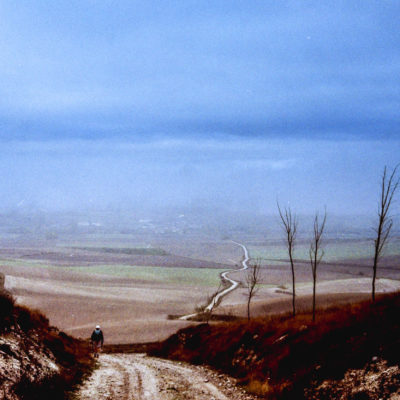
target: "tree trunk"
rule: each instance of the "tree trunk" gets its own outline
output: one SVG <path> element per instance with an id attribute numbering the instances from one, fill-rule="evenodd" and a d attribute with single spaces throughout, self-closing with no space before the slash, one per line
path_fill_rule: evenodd
<path id="1" fill-rule="evenodd" d="M 291 253 L 290 256 L 291 267 L 292 277 L 292 311 L 294 317 L 296 315 L 295 300 L 295 275 L 293 259 Z"/>
<path id="2" fill-rule="evenodd" d="M 316 274 L 314 274 L 313 279 L 313 310 L 312 321 L 315 322 L 316 312 Z"/>
<path id="3" fill-rule="evenodd" d="M 375 286 L 376 280 L 377 268 L 378 254 L 376 250 L 375 252 L 373 268 L 372 289 L 372 302 L 375 302 Z"/>

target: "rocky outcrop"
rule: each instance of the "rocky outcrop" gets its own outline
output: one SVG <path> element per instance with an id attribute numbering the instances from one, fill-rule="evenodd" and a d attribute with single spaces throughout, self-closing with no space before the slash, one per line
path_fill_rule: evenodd
<path id="1" fill-rule="evenodd" d="M 51 380 L 60 372 L 60 368 L 56 363 L 55 357 L 41 342 L 38 334 L 33 331 L 28 335 L 17 327 L 13 327 L 7 334 L 0 336 L 0 398 L 5 399 L 16 400 L 20 398 L 18 393 L 24 391 L 31 386 L 37 386 Z"/>
<path id="2" fill-rule="evenodd" d="M 81 381 L 82 377 L 92 369 L 93 363 L 88 343 L 71 337 L 55 328 L 50 326 L 47 318 L 39 312 L 25 307 L 15 305 L 13 297 L 3 289 L 0 293 L 0 399 L 15 400 L 38 399 L 42 400 L 49 399 L 62 399 L 68 391 Z"/>
<path id="3" fill-rule="evenodd" d="M 313 382 L 305 391 L 305 397 L 311 400 L 326 399 L 349 400 L 378 400 L 382 399 L 393 400 L 400 400 L 400 367 L 397 365 L 389 365 L 386 360 L 379 359 L 378 357 L 372 357 L 374 358 L 361 369 L 349 369 L 341 380 L 325 380 L 322 382 Z"/>

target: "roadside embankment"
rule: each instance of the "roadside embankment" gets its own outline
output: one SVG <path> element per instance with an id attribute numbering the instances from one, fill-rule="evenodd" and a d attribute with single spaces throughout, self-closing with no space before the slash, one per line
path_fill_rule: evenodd
<path id="1" fill-rule="evenodd" d="M 374 303 L 366 301 L 319 310 L 316 323 L 312 323 L 310 313 L 299 314 L 294 318 L 288 315 L 284 316 L 254 319 L 249 322 L 245 320 L 211 325 L 204 324 L 183 329 L 149 351 L 152 355 L 199 364 L 206 364 L 235 377 L 252 392 L 270 399 L 317 398 L 323 387 L 323 399 L 351 399 L 359 393 L 359 398 L 368 399 L 390 398 L 399 388 L 398 364 L 400 359 L 400 293 L 382 296 Z M 383 382 L 372 387 L 362 383 L 362 379 L 349 381 L 349 376 L 365 376 L 372 362 L 379 366 L 394 367 L 392 376 L 382 375 L 382 379 L 390 381 L 387 385 Z"/>
<path id="2" fill-rule="evenodd" d="M 88 345 L 63 333 L 54 328 L 49 326 L 48 320 L 39 312 L 15 305 L 13 297 L 3 289 L 0 293 L 0 398 L 9 400 L 32 399 L 63 399 L 68 397 L 69 390 L 83 378 L 92 368 L 93 363 Z"/>

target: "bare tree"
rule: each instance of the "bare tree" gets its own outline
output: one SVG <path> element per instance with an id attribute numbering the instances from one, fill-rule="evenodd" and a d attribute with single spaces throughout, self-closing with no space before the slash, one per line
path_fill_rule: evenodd
<path id="1" fill-rule="evenodd" d="M 313 231 L 313 235 L 310 247 L 309 253 L 312 271 L 313 281 L 313 313 L 312 320 L 315 321 L 316 297 L 317 268 L 324 255 L 324 251 L 321 247 L 321 241 L 326 221 L 326 210 L 325 208 L 323 219 L 320 223 L 318 211 L 314 218 Z"/>
<path id="2" fill-rule="evenodd" d="M 206 305 L 203 306 L 199 308 L 200 312 L 199 314 L 206 322 L 207 326 L 212 318 L 213 312 L 216 307 L 217 307 L 219 303 L 216 299 L 217 296 L 220 292 L 222 288 L 222 282 L 220 282 L 218 287 L 217 289 L 212 295 L 208 297 Z"/>
<path id="3" fill-rule="evenodd" d="M 389 212 L 395 193 L 399 185 L 400 178 L 396 177 L 396 173 L 398 168 L 398 164 L 389 176 L 386 165 L 382 174 L 381 185 L 381 189 L 378 210 L 378 226 L 375 230 L 376 234 L 376 238 L 374 240 L 374 256 L 373 267 L 372 290 L 372 301 L 375 301 L 375 284 L 378 264 L 380 256 L 389 237 L 393 222 Z"/>
<path id="4" fill-rule="evenodd" d="M 282 213 L 282 211 L 278 202 L 277 205 L 282 224 L 285 234 L 286 243 L 290 261 L 292 277 L 292 312 L 294 317 L 296 313 L 295 302 L 295 275 L 293 255 L 295 242 L 296 238 L 298 221 L 296 214 L 292 214 L 291 208 L 286 206 Z"/>
<path id="5" fill-rule="evenodd" d="M 246 281 L 246 285 L 248 290 L 247 297 L 247 317 L 249 321 L 250 319 L 250 304 L 252 299 L 256 293 L 258 289 L 258 287 L 257 287 L 260 282 L 260 275 L 261 261 L 257 260 L 254 264 L 250 265 L 248 269 L 247 268 Z"/>

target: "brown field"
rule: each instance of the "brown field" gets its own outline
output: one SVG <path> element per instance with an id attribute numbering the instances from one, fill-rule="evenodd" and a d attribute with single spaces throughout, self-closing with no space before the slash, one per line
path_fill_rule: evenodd
<path id="1" fill-rule="evenodd" d="M 0 271 L 6 275 L 6 287 L 12 291 L 18 302 L 41 310 L 49 317 L 50 323 L 75 336 L 87 338 L 96 324 L 101 324 L 108 343 L 126 343 L 156 341 L 165 338 L 190 322 L 168 319 L 168 315 L 183 315 L 192 313 L 197 306 L 203 305 L 219 285 L 219 273 L 224 270 L 238 268 L 243 255 L 240 247 L 231 242 L 198 236 L 185 239 L 170 237 L 148 243 L 141 241 L 123 240 L 73 239 L 54 242 L 42 241 L 0 241 Z M 367 258 L 322 263 L 319 269 L 317 293 L 319 306 L 340 302 L 346 302 L 369 296 L 371 269 Z M 252 304 L 252 315 L 263 315 L 267 313 L 285 312 L 290 310 L 290 272 L 287 263 L 263 261 L 262 284 Z M 383 292 L 400 290 L 399 256 L 391 255 L 381 261 L 377 290 Z M 310 307 L 311 277 L 309 264 L 303 261 L 296 265 L 297 280 L 298 308 L 303 309 Z M 216 313 L 245 316 L 246 288 L 240 287 L 225 298 Z M 230 275 L 234 280 L 243 281 L 244 272 L 237 272 Z"/>

